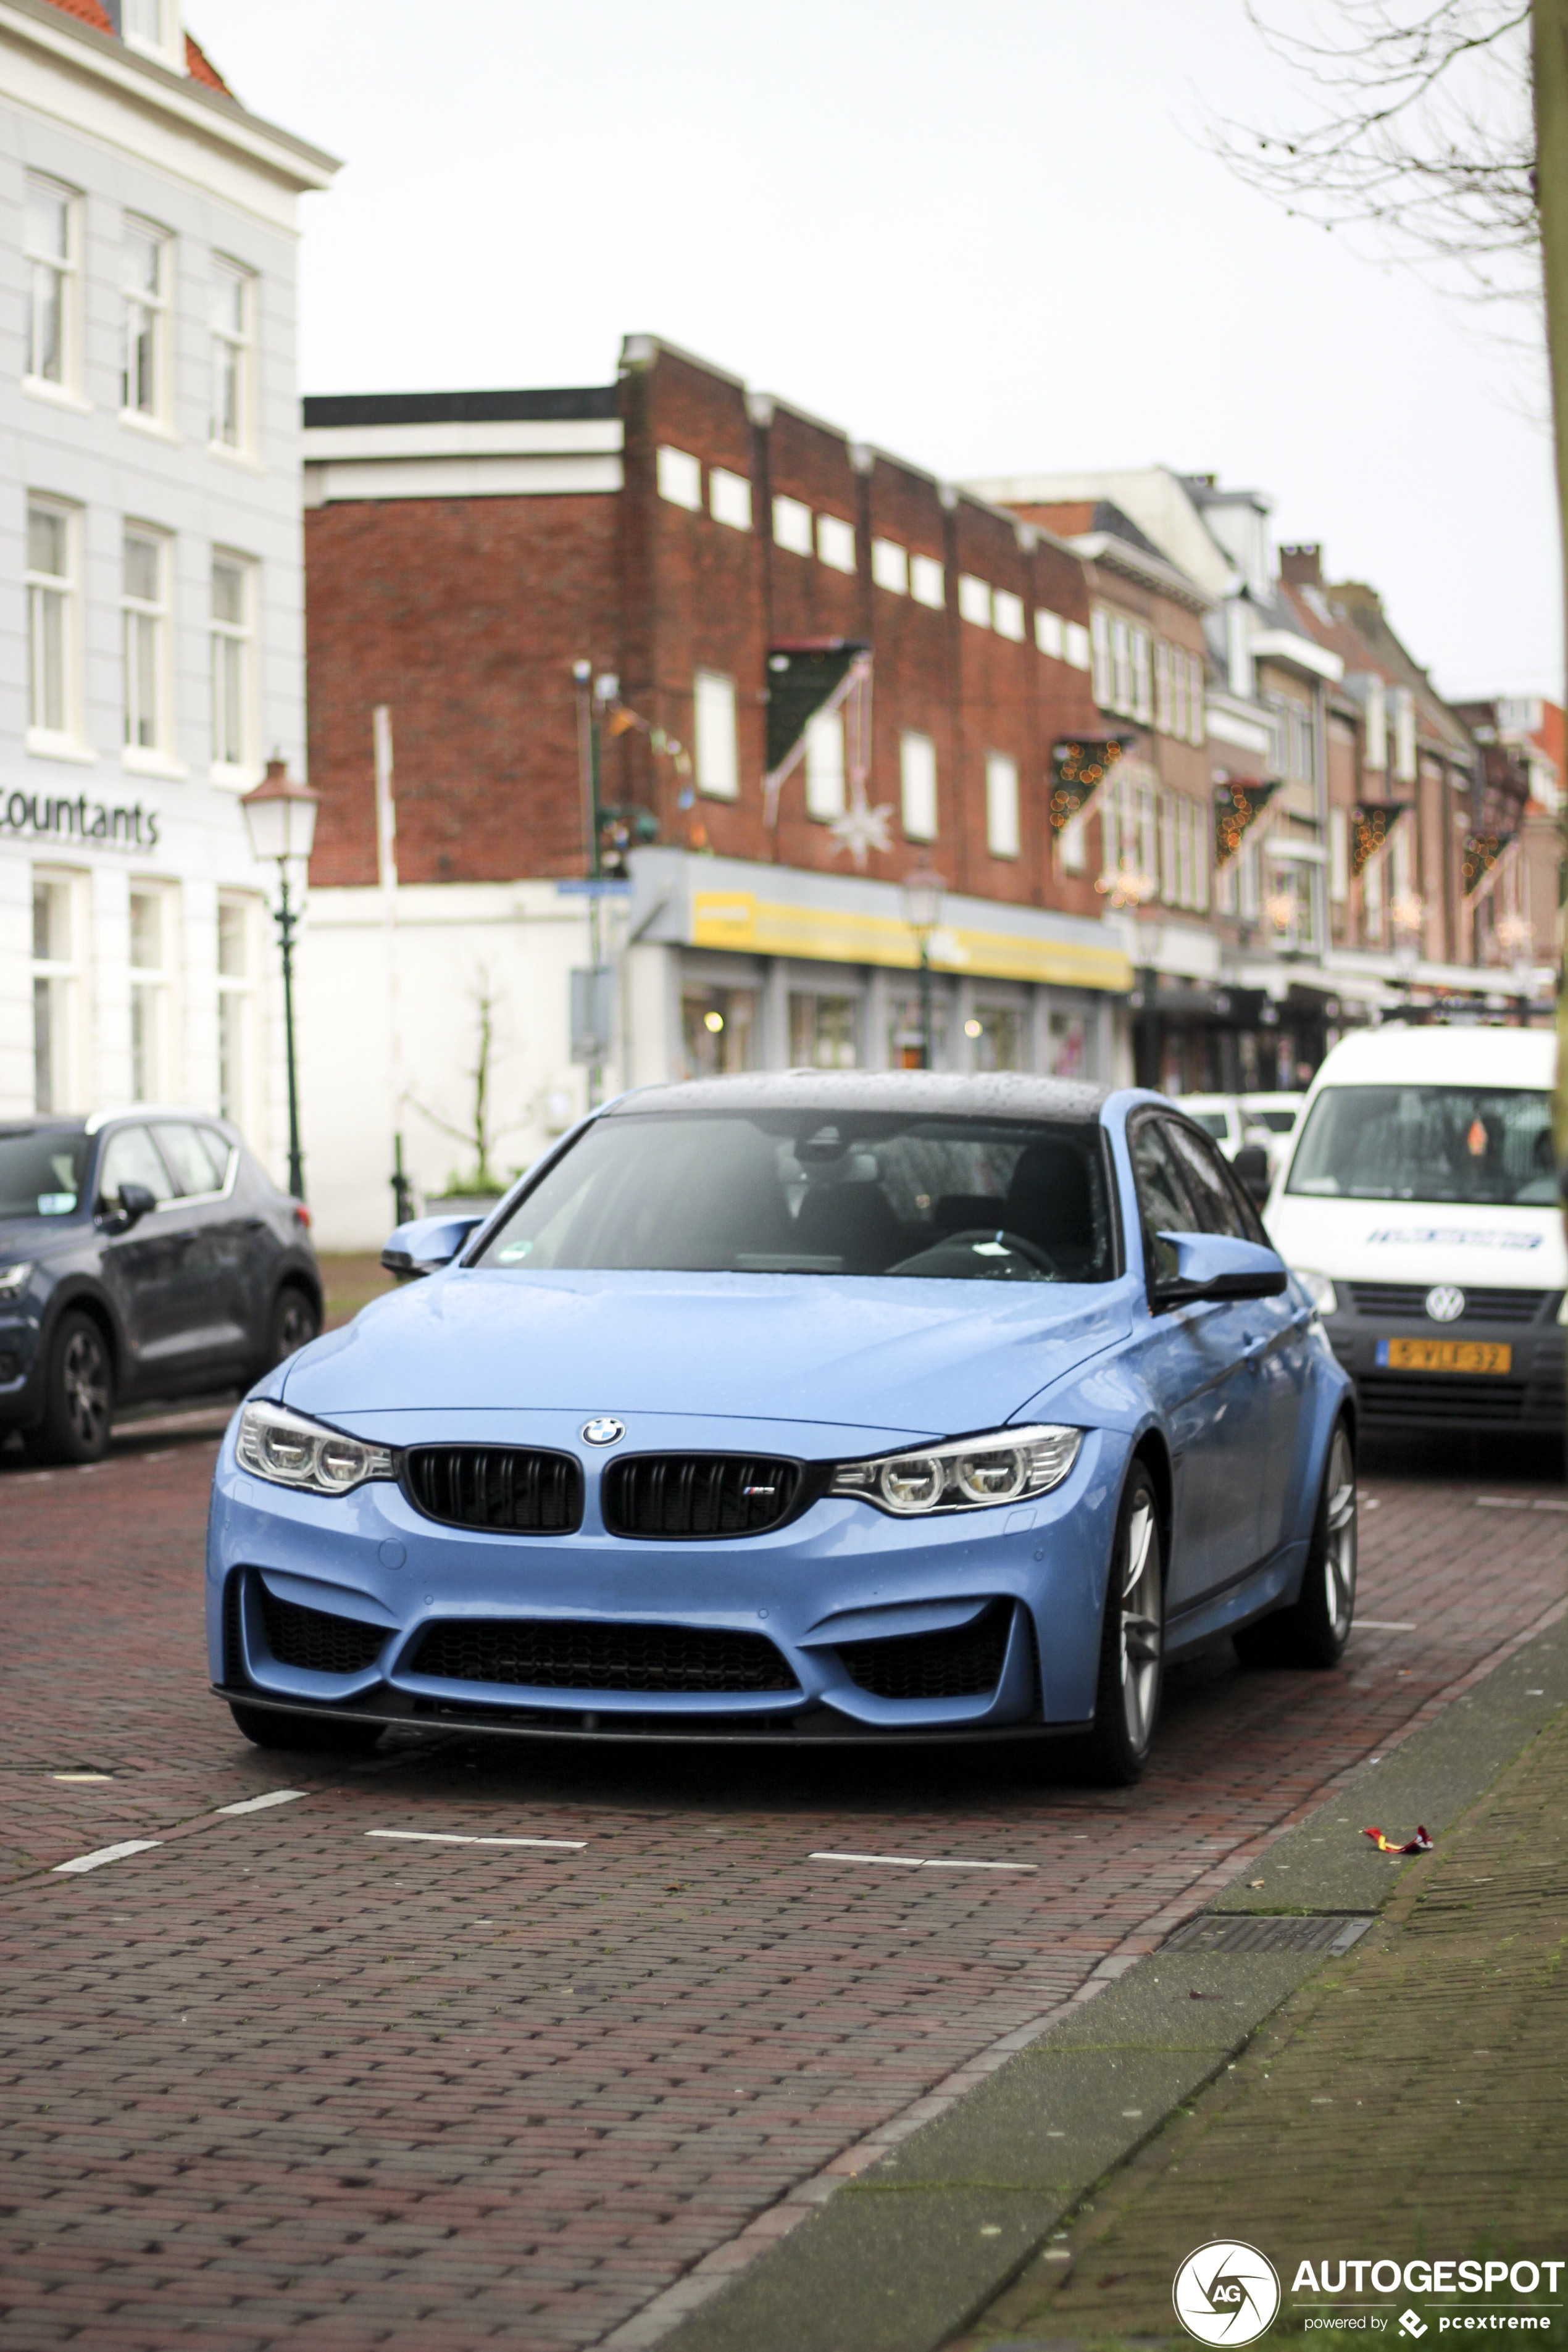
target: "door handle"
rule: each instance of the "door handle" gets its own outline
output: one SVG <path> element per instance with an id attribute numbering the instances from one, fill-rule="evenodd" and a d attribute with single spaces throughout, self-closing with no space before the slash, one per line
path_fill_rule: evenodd
<path id="1" fill-rule="evenodd" d="M 1243 1360 L 1251 1369 L 1256 1369 L 1267 1349 L 1268 1342 L 1266 1339 L 1248 1338 L 1243 1349 Z"/>

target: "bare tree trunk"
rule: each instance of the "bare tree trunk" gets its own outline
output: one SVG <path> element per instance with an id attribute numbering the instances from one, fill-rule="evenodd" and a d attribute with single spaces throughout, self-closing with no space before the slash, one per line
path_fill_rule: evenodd
<path id="1" fill-rule="evenodd" d="M 1568 0 L 1531 0 L 1532 71 L 1537 153 L 1537 199 L 1542 234 L 1544 297 L 1552 392 L 1559 512 L 1568 573 Z M 1568 1160 L 1568 991 L 1560 992 L 1557 1017 L 1559 1071 L 1556 1107 L 1557 1148 L 1560 1166 Z"/>

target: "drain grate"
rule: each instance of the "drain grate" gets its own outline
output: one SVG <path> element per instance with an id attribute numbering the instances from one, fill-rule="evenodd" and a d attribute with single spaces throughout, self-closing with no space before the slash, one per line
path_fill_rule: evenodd
<path id="1" fill-rule="evenodd" d="M 1201 1914 L 1177 1929 L 1162 1948 L 1166 1951 L 1194 1951 L 1239 1953 L 1320 1953 L 1337 1958 L 1348 1951 L 1373 1924 L 1371 1916 L 1345 1915 L 1276 1916 Z"/>

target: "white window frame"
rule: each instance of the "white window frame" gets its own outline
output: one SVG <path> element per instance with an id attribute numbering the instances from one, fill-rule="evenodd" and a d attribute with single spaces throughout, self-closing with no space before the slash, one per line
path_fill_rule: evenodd
<path id="1" fill-rule="evenodd" d="M 1205 666 L 1202 656 L 1190 655 L 1186 658 L 1188 683 L 1188 730 L 1186 740 L 1195 746 L 1201 747 L 1206 742 L 1206 686 Z"/>
<path id="2" fill-rule="evenodd" d="M 822 512 L 816 518 L 816 551 L 818 559 L 824 565 L 846 575 L 852 575 L 856 569 L 856 536 L 853 525 L 841 518 Z"/>
<path id="3" fill-rule="evenodd" d="M 994 857 L 1016 861 L 1021 854 L 1021 837 L 1017 762 L 1009 755 L 995 751 L 986 753 L 985 768 L 987 852 Z"/>
<path id="4" fill-rule="evenodd" d="M 54 951 L 58 943 L 51 940 L 49 954 L 37 954 L 36 927 L 32 934 L 30 961 L 34 1013 L 34 1108 L 40 1113 L 68 1112 L 74 1102 L 81 967 L 77 945 L 82 939 L 80 876 L 35 866 L 31 875 L 34 900 L 40 888 L 58 893 L 66 927 L 65 955 Z M 39 1087 L 38 989 L 45 987 L 48 1007 L 48 1069 L 46 1086 Z M 29 920 L 36 925 L 36 913 L 30 911 Z"/>
<path id="5" fill-rule="evenodd" d="M 245 1132 L 250 1128 L 252 1074 L 256 1066 L 255 1043 L 258 951 L 261 902 L 249 895 L 223 893 L 219 896 L 216 964 L 218 1047 L 218 1113 Z M 242 961 L 238 971 L 226 969 L 224 955 L 224 919 L 226 915 L 237 917 Z M 232 1065 L 231 1047 L 237 1056 L 237 1072 Z"/>
<path id="6" fill-rule="evenodd" d="M 45 173 L 30 173 L 26 174 L 24 200 L 24 266 L 27 273 L 26 305 L 26 345 L 24 354 L 24 383 L 27 391 L 80 406 L 81 302 L 82 197 L 79 192 Z M 64 255 L 47 251 L 31 237 L 26 197 L 35 189 L 64 203 L 66 246 Z M 47 273 L 58 281 L 54 293 L 58 306 L 58 374 L 37 372 L 33 363 L 38 353 L 42 289 L 39 273 Z"/>
<path id="7" fill-rule="evenodd" d="M 920 730 L 906 730 L 900 734 L 900 751 L 901 820 L 904 836 L 912 842 L 933 843 L 938 839 L 938 766 L 934 740 Z"/>
<path id="8" fill-rule="evenodd" d="M 259 771 L 258 646 L 259 567 L 255 559 L 233 549 L 214 547 L 209 570 L 208 614 L 212 780 L 230 785 L 247 785 L 258 781 Z M 242 619 L 237 624 L 219 617 L 216 606 L 218 566 L 237 568 L 241 577 Z M 226 725 L 232 683 L 237 679 L 241 701 L 238 729 L 231 731 Z M 226 747 L 237 743 L 240 757 L 230 757 Z"/>
<path id="9" fill-rule="evenodd" d="M 657 450 L 656 471 L 658 493 L 661 499 L 690 512 L 700 512 L 702 506 L 701 472 L 700 461 L 695 455 L 670 445 L 661 445 Z"/>
<path id="10" fill-rule="evenodd" d="M 1104 608 L 1096 606 L 1091 614 L 1092 688 L 1097 704 L 1103 709 L 1113 709 L 1114 678 L 1112 667 L 1110 615 Z"/>
<path id="11" fill-rule="evenodd" d="M 1081 809 L 1063 824 L 1058 835 L 1058 843 L 1062 870 L 1065 874 L 1077 876 L 1086 873 L 1088 865 L 1087 812 Z"/>
<path id="12" fill-rule="evenodd" d="M 752 527 L 751 482 L 748 478 L 721 467 L 712 467 L 710 470 L 710 511 L 714 520 L 730 529 L 749 532 Z"/>
<path id="13" fill-rule="evenodd" d="M 1025 608 L 1022 598 L 1011 592 L 997 588 L 993 593 L 993 621 L 996 633 L 1008 641 L 1022 644 L 1026 637 Z"/>
<path id="14" fill-rule="evenodd" d="M 945 571 L 942 561 L 919 553 L 912 553 L 910 559 L 910 593 L 912 601 L 930 610 L 941 611 L 946 608 Z"/>
<path id="15" fill-rule="evenodd" d="M 1151 724 L 1153 714 L 1151 667 L 1151 644 L 1150 632 L 1133 624 L 1130 628 L 1130 713 L 1143 725 Z"/>
<path id="16" fill-rule="evenodd" d="M 178 1092 L 169 1067 L 169 1047 L 174 1030 L 170 1009 L 177 904 L 174 891 L 163 882 L 136 877 L 130 882 L 128 908 L 128 954 L 132 1097 L 140 1104 L 172 1099 Z M 155 961 L 138 958 L 136 901 L 154 908 L 157 934 Z"/>
<path id="17" fill-rule="evenodd" d="M 1068 621 L 1064 632 L 1064 657 L 1068 665 L 1083 672 L 1089 672 L 1092 669 L 1093 658 L 1090 632 L 1083 624 Z"/>
<path id="18" fill-rule="evenodd" d="M 958 581 L 958 607 L 961 619 L 971 625 L 989 629 L 993 625 L 992 590 L 989 583 L 975 575 L 961 572 Z"/>
<path id="19" fill-rule="evenodd" d="M 1394 745 L 1394 774 L 1396 782 L 1409 783 L 1416 782 L 1416 719 L 1414 692 L 1407 687 L 1399 686 L 1394 688 L 1389 698 L 1392 707 Z"/>
<path id="20" fill-rule="evenodd" d="M 1349 899 L 1349 835 L 1348 812 L 1342 806 L 1335 805 L 1329 809 L 1329 896 L 1333 905 L 1343 906 Z"/>
<path id="21" fill-rule="evenodd" d="M 910 569 L 907 551 L 900 544 L 884 538 L 873 537 L 871 548 L 871 565 L 873 583 L 890 593 L 907 596 L 910 587 Z"/>
<path id="22" fill-rule="evenodd" d="M 693 688 L 695 779 L 698 791 L 708 797 L 731 802 L 738 801 L 740 790 L 735 683 L 728 675 L 700 667 L 694 674 Z"/>
<path id="23" fill-rule="evenodd" d="M 184 60 L 178 0 L 121 0 L 121 19 L 122 38 L 127 47 L 153 58 L 174 70 L 184 71 Z M 156 34 L 147 31 L 133 20 L 142 11 L 153 17 L 157 26 Z"/>
<path id="24" fill-rule="evenodd" d="M 808 558 L 812 555 L 814 543 L 812 510 L 808 505 L 787 495 L 778 494 L 773 499 L 773 542 L 783 549 Z"/>
<path id="25" fill-rule="evenodd" d="M 813 713 L 804 730 L 805 803 L 807 815 L 817 822 L 832 822 L 844 814 L 847 802 L 846 742 L 842 709 L 828 712 L 820 710 Z"/>
<path id="26" fill-rule="evenodd" d="M 29 493 L 26 502 L 27 558 L 31 555 L 31 520 L 35 511 L 60 520 L 66 572 L 47 573 L 26 567 L 28 717 L 25 741 L 29 753 L 79 759 L 86 756 L 82 723 L 81 572 L 82 517 L 80 509 L 46 493 Z M 47 602 L 59 607 L 59 726 L 37 717 L 45 698 L 40 691 L 45 638 L 39 625 Z"/>
<path id="27" fill-rule="evenodd" d="M 120 415 L 121 421 L 143 429 L 169 430 L 171 412 L 172 373 L 170 360 L 171 281 L 174 271 L 174 240 L 170 233 L 149 220 L 127 213 L 122 223 L 121 271 L 121 376 Z M 143 240 L 156 254 L 156 284 L 153 289 L 132 284 L 130 266 L 132 236 Z M 137 397 L 132 354 L 144 334 L 150 354 L 151 396 L 145 400 Z"/>
<path id="28" fill-rule="evenodd" d="M 1386 771 L 1388 755 L 1388 714 L 1385 684 L 1381 677 L 1372 676 L 1369 681 L 1366 706 L 1363 765 L 1367 772 L 1381 772 Z"/>
<path id="29" fill-rule="evenodd" d="M 1131 626 L 1125 617 L 1112 614 L 1110 619 L 1111 679 L 1111 709 L 1130 715 L 1131 707 Z"/>
<path id="30" fill-rule="evenodd" d="M 259 281 L 256 272 L 236 258 L 216 253 L 212 259 L 212 308 L 210 328 L 211 375 L 211 409 L 208 446 L 216 454 L 233 458 L 249 458 L 255 446 L 257 314 Z M 221 318 L 221 294 L 225 288 L 240 295 L 240 324 L 237 331 Z M 234 436 L 227 435 L 225 394 L 230 369 L 235 394 Z"/>
<path id="31" fill-rule="evenodd" d="M 1059 661 L 1066 659 L 1065 643 L 1066 625 L 1061 616 L 1047 609 L 1037 608 L 1035 614 L 1035 635 L 1037 648 L 1043 655 Z"/>
<path id="32" fill-rule="evenodd" d="M 1157 877 L 1160 896 L 1166 904 L 1178 905 L 1182 903 L 1180 887 L 1179 801 L 1175 793 L 1162 789 L 1158 795 L 1158 845 L 1159 856 Z"/>
<path id="33" fill-rule="evenodd" d="M 1184 681 L 1184 662 L 1178 649 L 1173 649 L 1165 639 L 1157 638 L 1153 649 L 1154 724 L 1159 731 L 1170 736 L 1175 732 L 1173 668 L 1173 653 L 1176 656 L 1174 667 L 1184 684 L 1183 703 L 1184 716 L 1185 706 Z"/>
<path id="34" fill-rule="evenodd" d="M 171 764 L 174 741 L 173 688 L 174 681 L 172 593 L 174 545 L 167 532 L 147 523 L 128 520 L 123 526 L 121 567 L 122 762 L 127 768 L 165 772 Z M 132 596 L 126 580 L 131 541 L 153 550 L 156 592 L 152 600 Z M 141 710 L 142 690 L 146 667 L 139 656 L 140 646 L 150 640 L 152 713 Z M 138 740 L 151 718 L 149 740 Z"/>

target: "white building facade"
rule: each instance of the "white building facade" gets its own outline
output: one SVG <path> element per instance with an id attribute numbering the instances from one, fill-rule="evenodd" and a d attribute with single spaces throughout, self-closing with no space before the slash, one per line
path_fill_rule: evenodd
<path id="1" fill-rule="evenodd" d="M 46 0 L 0 0 L 0 1117 L 176 1100 L 233 1118 L 277 1175 L 284 1167 L 282 1036 L 268 876 L 250 859 L 238 801 L 275 754 L 301 774 L 305 745 L 300 426 L 296 369 L 297 200 L 331 182 L 335 162 L 239 108 L 184 35 L 170 0 L 124 0 L 100 29 Z"/>

